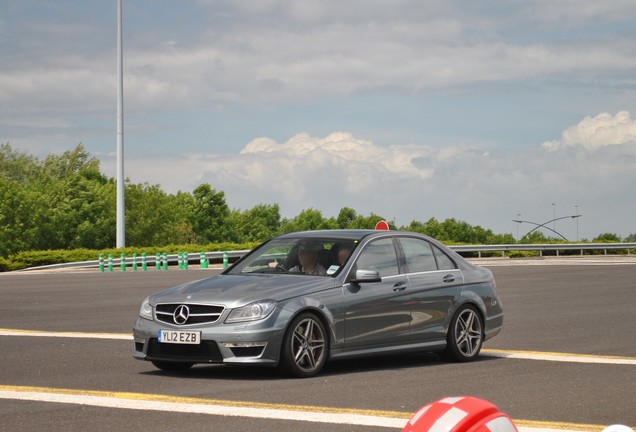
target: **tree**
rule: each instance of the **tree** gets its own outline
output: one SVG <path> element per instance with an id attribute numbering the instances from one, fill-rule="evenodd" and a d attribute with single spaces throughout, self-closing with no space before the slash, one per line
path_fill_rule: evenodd
<path id="1" fill-rule="evenodd" d="M 290 232 L 311 230 L 332 229 L 337 228 L 335 220 L 328 220 L 323 217 L 320 211 L 312 208 L 301 211 L 294 219 L 284 221 L 281 231 L 286 233 Z"/>
<path id="2" fill-rule="evenodd" d="M 519 242 L 521 243 L 534 244 L 541 244 L 550 243 L 551 239 L 545 236 L 541 231 L 535 230 L 521 238 Z"/>
<path id="3" fill-rule="evenodd" d="M 41 172 L 40 164 L 36 158 L 13 150 L 9 143 L 0 145 L 0 177 L 15 181 L 23 184 L 34 181 L 40 176 Z"/>
<path id="4" fill-rule="evenodd" d="M 68 178 L 74 175 L 79 174 L 88 179 L 94 178 L 102 180 L 106 180 L 100 172 L 99 161 L 91 156 L 84 148 L 81 143 L 76 146 L 74 150 L 65 152 L 60 156 L 50 155 L 44 160 L 43 167 L 44 173 L 54 179 L 61 180 Z"/>
<path id="5" fill-rule="evenodd" d="M 356 219 L 357 215 L 356 211 L 354 209 L 347 207 L 343 207 L 340 211 L 336 220 L 336 222 L 339 228 L 344 229 L 350 228 L 354 220 Z"/>
<path id="6" fill-rule="evenodd" d="M 413 221 L 408 225 L 407 230 L 427 235 L 441 241 L 445 241 L 444 235 L 442 228 L 440 224 L 436 218 L 430 218 L 427 222 L 423 223 L 419 221 Z"/>
<path id="7" fill-rule="evenodd" d="M 151 185 L 147 184 L 126 184 L 126 236 L 129 244 L 137 246 L 147 246 L 173 244 L 184 244 L 194 241 L 194 236 L 191 224 L 188 218 L 188 209 L 193 208 L 194 200 L 191 195 L 181 193 L 177 196 L 169 195 L 160 189 L 160 185 Z"/>
<path id="8" fill-rule="evenodd" d="M 42 244 L 41 239 L 41 203 L 45 201 L 45 197 L 34 191 L 26 190 L 20 183 L 0 177 L 0 256 L 6 257 L 14 253 L 24 250 L 40 248 Z"/>
<path id="9" fill-rule="evenodd" d="M 193 192 L 194 200 L 190 215 L 190 219 L 194 233 L 197 237 L 198 241 L 204 243 L 222 242 L 231 240 L 231 230 L 229 225 L 229 221 L 230 212 L 225 200 L 224 192 L 213 189 L 209 184 L 205 183 L 197 187 Z"/>
<path id="10" fill-rule="evenodd" d="M 365 217 L 361 215 L 356 216 L 350 223 L 350 229 L 373 229 L 379 221 L 386 220 L 384 217 L 371 213 L 369 216 Z M 394 230 L 397 228 L 391 223 L 389 223 L 389 227 Z"/>
<path id="11" fill-rule="evenodd" d="M 598 236 L 591 241 L 601 243 L 606 243 L 621 242 L 621 238 L 617 234 L 611 233 L 603 233 Z"/>
<path id="12" fill-rule="evenodd" d="M 245 242 L 260 242 L 268 239 L 278 234 L 281 224 L 280 208 L 278 204 L 269 205 L 267 204 L 259 204 L 251 209 L 241 212 L 237 210 L 232 212 L 233 225 L 236 229 L 238 236 L 238 241 Z"/>
<path id="13" fill-rule="evenodd" d="M 44 214 L 41 218 L 41 234 L 43 241 L 40 248 L 63 249 L 83 247 L 88 248 L 103 248 L 111 246 L 114 239 L 114 230 L 115 222 L 114 215 L 115 185 L 101 174 L 98 160 L 91 158 L 80 143 L 73 151 L 67 151 L 60 156 L 49 155 L 42 164 L 42 175 L 31 185 L 47 199 L 42 203 L 45 208 Z"/>

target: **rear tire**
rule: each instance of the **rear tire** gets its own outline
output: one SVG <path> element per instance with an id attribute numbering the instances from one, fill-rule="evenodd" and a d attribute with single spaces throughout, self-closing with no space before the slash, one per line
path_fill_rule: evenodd
<path id="1" fill-rule="evenodd" d="M 473 305 L 464 305 L 458 310 L 453 317 L 447 335 L 447 346 L 441 355 L 447 360 L 459 362 L 468 362 L 474 360 L 479 354 L 484 339 L 482 318 L 478 310 Z"/>
<path id="2" fill-rule="evenodd" d="M 154 361 L 154 360 L 150 362 L 157 368 L 164 371 L 171 372 L 181 372 L 189 370 L 195 363 L 174 362 L 162 361 Z"/>
<path id="3" fill-rule="evenodd" d="M 320 319 L 311 313 L 302 313 L 295 318 L 291 323 L 288 328 L 284 338 L 281 353 L 280 365 L 283 371 L 292 376 L 302 378 L 306 378 L 316 376 L 322 369 L 327 360 L 328 346 L 328 337 L 324 326 Z"/>

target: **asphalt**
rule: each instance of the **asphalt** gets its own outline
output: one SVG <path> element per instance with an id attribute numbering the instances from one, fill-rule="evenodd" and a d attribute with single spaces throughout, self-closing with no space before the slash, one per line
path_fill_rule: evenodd
<path id="1" fill-rule="evenodd" d="M 304 380 L 282 378 L 275 370 L 198 366 L 184 374 L 159 373 L 150 363 L 133 360 L 130 332 L 142 300 L 157 290 L 218 273 L 218 270 L 179 270 L 136 272 L 27 272 L 0 275 L 0 329 L 49 331 L 42 336 L 0 335 L 0 390 L 50 392 L 64 389 L 74 394 L 125 394 L 199 398 L 206 401 L 265 406 L 275 409 L 289 405 L 329 411 L 345 409 L 357 413 L 394 413 L 405 418 L 430 401 L 451 395 L 470 395 L 488 399 L 521 424 L 566 424 L 572 429 L 593 430 L 614 423 L 636 425 L 636 408 L 633 397 L 636 386 L 636 364 L 611 364 L 611 358 L 636 359 L 636 319 L 633 312 L 636 295 L 636 266 L 631 263 L 556 262 L 503 265 L 501 259 L 490 265 L 485 259 L 480 263 L 493 269 L 506 314 L 503 333 L 486 343 L 483 358 L 471 364 L 447 364 L 434 355 L 422 354 L 330 363 L 320 377 Z M 43 428 L 72 431 L 91 429 L 100 430 L 172 431 L 176 429 L 261 431 L 266 430 L 365 431 L 400 430 L 380 427 L 301 422 L 292 420 L 130 409 L 0 398 L 0 422 L 3 431 L 39 431 Z M 488 355 L 488 351 L 554 353 L 565 361 L 514 359 Z M 61 332 L 119 335 L 123 338 L 50 337 Z M 581 356 L 610 359 L 610 363 L 585 363 L 574 361 Z"/>

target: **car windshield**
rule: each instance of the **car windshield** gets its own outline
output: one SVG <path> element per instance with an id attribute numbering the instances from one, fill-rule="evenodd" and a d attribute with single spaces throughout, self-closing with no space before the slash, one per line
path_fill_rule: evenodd
<path id="1" fill-rule="evenodd" d="M 230 268 L 227 274 L 269 273 L 292 274 L 319 276 L 334 276 L 338 274 L 347 262 L 351 253 L 358 244 L 358 240 L 319 238 L 286 238 L 274 239 L 264 244 Z"/>

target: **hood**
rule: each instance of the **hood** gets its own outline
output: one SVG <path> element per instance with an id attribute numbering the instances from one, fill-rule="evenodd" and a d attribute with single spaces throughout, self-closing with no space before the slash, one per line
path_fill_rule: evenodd
<path id="1" fill-rule="evenodd" d="M 282 275 L 252 274 L 250 275 L 220 275 L 180 285 L 154 294 L 150 299 L 151 304 L 170 302 L 199 302 L 225 305 L 227 307 L 239 307 L 252 302 L 262 300 L 271 300 L 280 301 L 295 297 L 305 295 L 335 287 L 335 279 L 329 277 L 297 275 Z"/>

